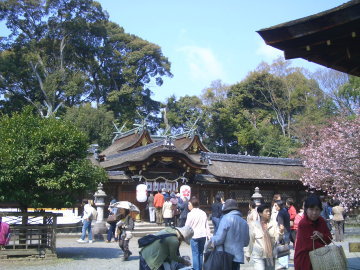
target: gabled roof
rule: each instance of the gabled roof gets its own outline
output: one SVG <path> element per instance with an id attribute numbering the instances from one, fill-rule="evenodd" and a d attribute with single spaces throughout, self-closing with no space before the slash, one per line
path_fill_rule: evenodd
<path id="1" fill-rule="evenodd" d="M 168 156 L 176 156 L 180 159 L 182 159 L 191 166 L 195 168 L 206 168 L 206 164 L 198 162 L 194 159 L 186 152 L 180 149 L 173 147 L 167 146 L 165 141 L 160 141 L 144 146 L 142 146 L 113 155 L 107 156 L 105 161 L 101 162 L 100 166 L 108 170 L 112 170 L 126 167 L 132 164 L 144 161 L 155 155 Z"/>
<path id="2" fill-rule="evenodd" d="M 177 147 L 175 148 L 181 149 L 191 154 L 194 154 L 202 152 L 209 152 L 209 151 L 205 145 L 202 142 L 199 136 L 198 135 L 194 135 L 193 137 L 182 136 L 176 138 L 174 144 Z"/>
<path id="3" fill-rule="evenodd" d="M 115 142 L 102 152 L 101 151 L 100 156 L 108 156 L 116 154 L 120 152 L 124 151 L 141 146 L 146 145 L 153 142 L 149 133 L 146 129 L 140 132 L 133 131 L 135 132 L 130 133 L 126 136 L 120 138 L 115 141 Z"/>
<path id="4" fill-rule="evenodd" d="M 267 44 L 271 46 L 284 51 L 285 59 L 301 58 L 353 75 L 360 76 L 360 0 L 353 0 L 334 8 L 320 13 L 267 28 L 257 31 Z"/>

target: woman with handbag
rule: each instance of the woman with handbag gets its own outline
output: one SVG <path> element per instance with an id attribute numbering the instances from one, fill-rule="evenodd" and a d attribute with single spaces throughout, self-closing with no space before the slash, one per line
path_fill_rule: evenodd
<path id="1" fill-rule="evenodd" d="M 116 230 L 115 236 L 119 238 L 119 246 L 123 252 L 124 254 L 124 258 L 123 256 L 124 261 L 128 260 L 128 259 L 132 253 L 129 249 L 129 242 L 130 240 L 133 236 L 131 232 L 134 228 L 134 221 L 130 214 L 130 212 L 128 209 L 120 208 L 119 209 L 121 217 L 120 221 L 116 224 L 117 229 Z"/>
<path id="2" fill-rule="evenodd" d="M 204 270 L 212 269 L 221 270 L 240 270 L 240 264 L 244 264 L 244 249 L 249 243 L 249 227 L 241 213 L 236 200 L 232 199 L 225 200 L 222 211 L 224 215 L 221 218 L 217 232 L 210 240 L 215 249 L 215 251 L 223 257 L 223 261 L 221 266 L 217 265 L 213 267 L 218 260 L 213 262 L 206 260 L 204 264 Z"/>
<path id="3" fill-rule="evenodd" d="M 259 206 L 258 205 L 257 209 L 260 219 L 251 223 L 250 228 L 250 241 L 247 250 L 245 254 L 247 261 L 250 261 L 250 258 L 252 255 L 254 263 L 254 269 L 261 270 L 271 270 L 275 269 L 275 259 L 273 256 L 273 251 L 277 243 L 282 239 L 284 232 L 284 226 L 279 227 L 276 221 L 271 220 L 271 206 L 267 204 L 263 204 Z"/>
<path id="4" fill-rule="evenodd" d="M 304 209 L 304 216 L 299 223 L 297 232 L 296 241 L 294 260 L 295 270 L 313 270 L 311 263 L 309 253 L 311 251 L 315 248 L 315 249 L 323 247 L 325 245 L 321 239 L 328 243 L 332 242 L 331 241 L 331 234 L 329 230 L 325 220 L 320 216 L 322 209 L 322 205 L 321 201 L 319 197 L 315 195 L 311 195 L 305 200 Z"/>

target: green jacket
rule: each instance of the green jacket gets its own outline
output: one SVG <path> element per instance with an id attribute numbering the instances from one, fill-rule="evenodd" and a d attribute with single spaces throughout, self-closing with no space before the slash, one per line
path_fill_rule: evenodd
<path id="1" fill-rule="evenodd" d="M 149 245 L 141 249 L 140 254 L 144 259 L 151 270 L 158 270 L 165 261 L 169 262 L 174 261 L 181 263 L 184 263 L 184 259 L 178 255 L 180 255 L 178 251 L 179 250 L 180 242 L 176 236 L 171 236 L 163 239 L 161 243 L 159 239 L 155 241 Z M 176 229 L 169 228 L 165 228 L 154 235 L 167 234 L 171 233 L 175 234 L 178 233 Z"/>

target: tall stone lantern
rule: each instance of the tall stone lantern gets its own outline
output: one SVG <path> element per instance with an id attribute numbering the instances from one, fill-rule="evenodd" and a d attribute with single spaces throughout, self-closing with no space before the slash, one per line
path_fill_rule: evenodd
<path id="1" fill-rule="evenodd" d="M 255 188 L 255 192 L 252 196 L 251 199 L 255 202 L 256 206 L 262 205 L 261 204 L 261 199 L 263 198 L 261 194 L 259 192 L 259 188 L 257 187 Z"/>
<path id="2" fill-rule="evenodd" d="M 103 234 L 105 234 L 107 230 L 106 226 L 106 222 L 104 220 L 105 197 L 107 197 L 106 193 L 103 190 L 103 185 L 101 182 L 98 186 L 98 190 L 96 191 L 94 195 L 95 199 L 94 203 L 97 208 L 97 214 L 98 212 L 97 218 L 95 222 L 95 224 L 93 224 L 93 232 L 95 239 L 99 239 L 102 240 L 103 238 Z"/>

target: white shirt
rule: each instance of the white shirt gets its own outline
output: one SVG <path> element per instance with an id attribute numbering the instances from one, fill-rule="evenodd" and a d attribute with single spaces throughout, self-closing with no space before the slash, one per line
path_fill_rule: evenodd
<path id="1" fill-rule="evenodd" d="M 193 239 L 199 238 L 206 237 L 210 238 L 211 236 L 210 228 L 209 227 L 206 213 L 202 210 L 198 208 L 194 208 L 188 213 L 185 226 L 188 226 L 192 228 L 194 232 Z"/>

